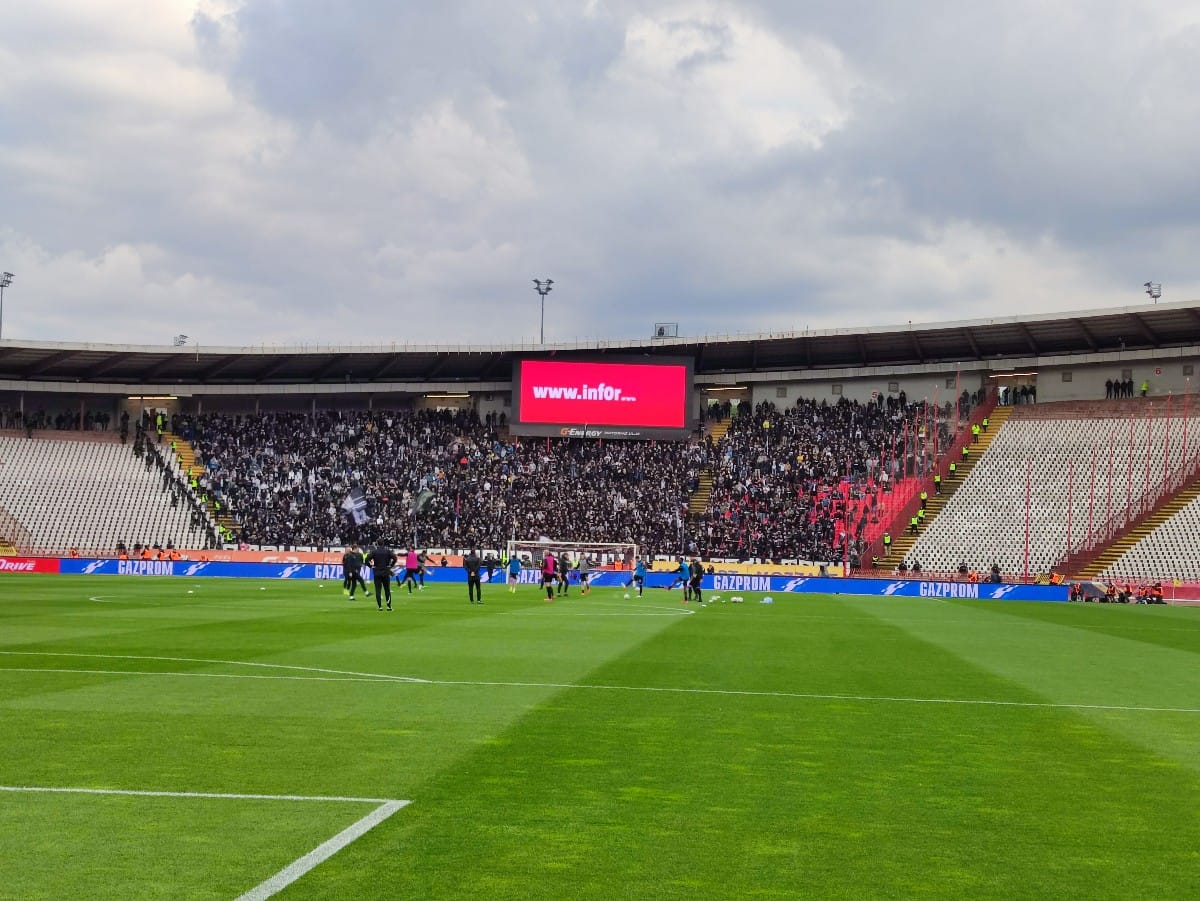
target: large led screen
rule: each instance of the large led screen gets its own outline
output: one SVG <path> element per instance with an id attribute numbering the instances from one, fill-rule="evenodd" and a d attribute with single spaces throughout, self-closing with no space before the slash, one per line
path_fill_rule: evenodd
<path id="1" fill-rule="evenodd" d="M 686 436 L 691 426 L 689 399 L 692 387 L 692 369 L 690 360 L 675 360 L 652 363 L 573 361 L 530 359 L 516 362 L 514 373 L 514 431 L 520 434 L 551 435 L 578 437 L 668 438 Z"/>

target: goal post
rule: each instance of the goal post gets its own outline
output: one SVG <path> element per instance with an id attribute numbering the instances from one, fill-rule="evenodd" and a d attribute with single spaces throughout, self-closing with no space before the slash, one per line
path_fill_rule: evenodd
<path id="1" fill-rule="evenodd" d="M 619 542 L 573 542 L 548 540 L 527 541 L 509 540 L 506 549 L 508 558 L 517 557 L 525 564 L 533 563 L 539 565 L 548 551 L 567 561 L 571 566 L 586 559 L 593 569 L 632 570 L 638 559 L 638 547 L 635 543 Z"/>

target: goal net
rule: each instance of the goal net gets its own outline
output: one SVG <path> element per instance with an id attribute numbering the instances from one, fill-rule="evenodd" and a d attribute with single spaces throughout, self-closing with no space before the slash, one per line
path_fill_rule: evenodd
<path id="1" fill-rule="evenodd" d="M 509 558 L 516 556 L 526 565 L 540 566 L 546 553 L 550 552 L 573 568 L 577 562 L 586 560 L 592 569 L 632 570 L 638 558 L 638 546 L 632 543 L 589 543 L 558 541 L 547 539 L 535 541 L 508 541 L 507 554 Z"/>

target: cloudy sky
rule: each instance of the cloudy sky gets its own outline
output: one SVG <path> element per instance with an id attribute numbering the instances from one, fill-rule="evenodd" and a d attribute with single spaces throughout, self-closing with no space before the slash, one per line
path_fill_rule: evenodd
<path id="1" fill-rule="evenodd" d="M 17 274 L 5 298 L 4 338 L 165 343 L 182 331 L 206 344 L 518 341 L 538 338 L 538 299 L 530 279 L 549 275 L 557 282 L 547 304 L 546 339 L 641 337 L 658 321 L 678 321 L 683 334 L 857 326 L 1088 308 L 1142 302 L 1142 281 L 1162 281 L 1165 300 L 1200 298 L 1200 4 L 1167 0 L 990 0 L 657 2 L 530 0 L 428 3 L 363 0 L 42 0 L 0 4 L 0 268 Z"/>

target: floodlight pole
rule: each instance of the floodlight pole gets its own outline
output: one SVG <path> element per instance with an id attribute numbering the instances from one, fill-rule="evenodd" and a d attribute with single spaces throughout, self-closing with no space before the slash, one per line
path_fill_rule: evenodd
<path id="1" fill-rule="evenodd" d="M 3 297 L 4 289 L 12 285 L 13 273 L 6 271 L 0 274 L 0 340 L 3 336 Z"/>
<path id="2" fill-rule="evenodd" d="M 1150 281 L 1144 283 L 1145 293 L 1151 297 L 1152 301 L 1156 304 L 1161 295 L 1161 284 Z"/>
<path id="3" fill-rule="evenodd" d="M 544 315 L 546 295 L 551 292 L 554 281 L 548 278 L 543 280 L 533 279 L 535 289 L 539 294 L 541 298 L 541 311 L 539 341 L 539 345 L 544 345 Z"/>

